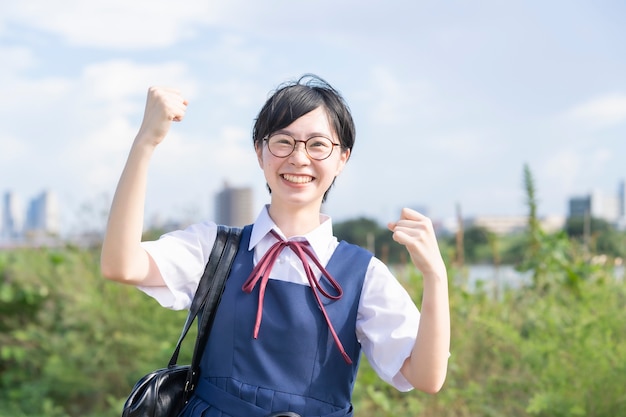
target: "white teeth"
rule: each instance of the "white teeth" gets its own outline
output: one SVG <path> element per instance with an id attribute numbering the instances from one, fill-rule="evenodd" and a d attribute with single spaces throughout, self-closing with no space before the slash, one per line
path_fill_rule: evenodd
<path id="1" fill-rule="evenodd" d="M 286 180 L 290 182 L 297 183 L 301 184 L 310 182 L 312 181 L 312 177 L 306 176 L 301 176 L 293 175 L 283 174 L 283 178 Z"/>

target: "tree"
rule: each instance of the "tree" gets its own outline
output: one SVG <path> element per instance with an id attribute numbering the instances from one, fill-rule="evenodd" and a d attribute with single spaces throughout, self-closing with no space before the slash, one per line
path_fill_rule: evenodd
<path id="1" fill-rule="evenodd" d="M 406 262 L 406 251 L 403 246 L 398 244 L 393 240 L 391 232 L 385 227 L 380 226 L 375 220 L 362 217 L 353 220 L 337 223 L 333 226 L 335 234 L 339 240 L 343 240 L 363 247 L 369 250 L 386 263 L 402 263 Z"/>
<path id="2" fill-rule="evenodd" d="M 626 235 L 617 231 L 615 227 L 609 222 L 603 219 L 592 217 L 587 220 L 582 217 L 569 217 L 564 228 L 568 236 L 584 244 L 591 253 L 607 255 L 613 257 L 624 257 L 626 246 Z"/>

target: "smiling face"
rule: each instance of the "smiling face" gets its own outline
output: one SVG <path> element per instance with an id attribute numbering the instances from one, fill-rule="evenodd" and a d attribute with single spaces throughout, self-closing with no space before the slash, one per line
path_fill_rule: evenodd
<path id="1" fill-rule="evenodd" d="M 260 166 L 263 170 L 268 186 L 271 191 L 271 204 L 277 208 L 300 209 L 312 209 L 319 211 L 326 191 L 330 188 L 335 178 L 342 170 L 349 157 L 350 150 L 336 146 L 328 158 L 320 161 L 310 158 L 306 152 L 304 143 L 297 142 L 295 150 L 288 156 L 283 158 L 274 156 L 269 150 L 266 141 L 260 141 L 255 144 L 257 156 Z M 321 136 L 329 138 L 336 144 L 341 143 L 331 126 L 327 112 L 322 106 L 317 108 L 303 115 L 284 128 L 271 134 L 284 133 L 299 141 L 304 141 L 312 137 Z"/>

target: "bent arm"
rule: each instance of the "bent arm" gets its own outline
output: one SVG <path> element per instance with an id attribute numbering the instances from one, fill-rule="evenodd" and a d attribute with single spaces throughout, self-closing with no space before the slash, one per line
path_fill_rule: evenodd
<path id="1" fill-rule="evenodd" d="M 147 253 L 140 245 L 143 229 L 145 200 L 147 183 L 147 173 L 150 159 L 154 149 L 144 145 L 137 138 L 131 149 L 126 164 L 119 180 L 110 211 L 101 254 L 101 271 L 104 277 L 108 279 L 129 284 L 158 285 L 162 283 L 162 279 L 158 270 Z"/>
<path id="2" fill-rule="evenodd" d="M 450 319 L 448 301 L 448 293 L 447 278 L 444 270 L 442 274 L 424 275 L 424 288 L 420 320 L 416 341 L 410 357 L 406 359 L 401 369 L 402 374 L 415 388 L 428 393 L 437 393 L 441 388 L 446 378 L 450 344 Z"/>
<path id="3" fill-rule="evenodd" d="M 405 361 L 401 369 L 402 374 L 415 388 L 428 393 L 437 393 L 443 385 L 447 372 L 447 365 L 450 348 L 450 318 L 448 292 L 447 271 L 439 250 L 434 231 L 430 219 L 410 209 L 404 209 L 399 221 L 388 226 L 393 233 L 394 240 L 406 246 L 412 261 L 422 273 L 424 281 L 422 304 L 420 310 L 420 322 L 415 343 L 410 356 Z"/>
<path id="4" fill-rule="evenodd" d="M 163 279 L 153 260 L 141 246 L 141 240 L 143 229 L 145 201 L 149 163 L 156 147 L 165 137 L 172 121 L 182 121 L 187 103 L 176 90 L 151 87 L 149 91 L 142 125 L 132 145 L 123 171 L 119 180 L 112 204 L 101 251 L 101 272 L 105 278 L 116 281 L 130 284 L 155 286 L 164 285 Z"/>

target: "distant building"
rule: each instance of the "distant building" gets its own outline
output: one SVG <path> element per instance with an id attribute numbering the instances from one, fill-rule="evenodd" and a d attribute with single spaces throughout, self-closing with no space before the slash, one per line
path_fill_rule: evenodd
<path id="1" fill-rule="evenodd" d="M 626 218 L 626 187 L 624 181 L 621 181 L 615 194 L 607 194 L 597 190 L 592 191 L 589 195 L 575 197 L 569 198 L 569 205 L 568 218 L 582 218 L 588 216 L 604 220 L 615 225 L 625 224 Z"/>
<path id="2" fill-rule="evenodd" d="M 619 218 L 617 224 L 618 229 L 622 230 L 626 230 L 626 181 L 621 181 L 618 187 L 618 194 Z"/>
<path id="3" fill-rule="evenodd" d="M 569 199 L 568 206 L 568 218 L 581 218 L 591 214 L 591 196 L 584 196 L 582 197 L 573 197 Z"/>
<path id="4" fill-rule="evenodd" d="M 543 230 L 547 232 L 552 233 L 561 230 L 565 227 L 566 217 L 562 215 L 551 215 L 549 216 L 545 216 L 540 219 L 540 224 Z"/>
<path id="5" fill-rule="evenodd" d="M 592 217 L 601 218 L 612 223 L 616 223 L 619 219 L 619 199 L 617 194 L 610 194 L 608 195 L 599 191 L 594 191 L 591 195 L 591 211 Z"/>
<path id="6" fill-rule="evenodd" d="M 528 225 L 528 218 L 525 216 L 477 216 L 472 218 L 464 220 L 464 226 L 466 229 L 472 227 L 481 227 L 495 234 L 504 235 L 524 231 Z"/>
<path id="7" fill-rule="evenodd" d="M 522 232 L 528 229 L 528 216 L 477 216 L 472 218 L 464 220 L 464 226 L 466 229 L 470 227 L 480 227 L 492 233 L 499 235 L 505 235 Z M 544 231 L 551 233 L 563 229 L 566 219 L 562 216 L 549 216 L 538 220 L 540 225 Z"/>
<path id="8" fill-rule="evenodd" d="M 622 219 L 626 219 L 626 181 L 622 181 L 619 183 L 618 188 L 618 205 L 619 217 Z"/>
<path id="9" fill-rule="evenodd" d="M 57 197 L 52 191 L 45 191 L 31 200 L 28 209 L 26 219 L 26 230 L 29 235 L 43 236 L 48 235 L 58 235 L 60 231 L 59 212 L 59 206 Z"/>
<path id="10" fill-rule="evenodd" d="M 225 183 L 223 188 L 216 196 L 215 201 L 216 209 L 215 207 L 216 218 L 215 220 L 218 224 L 222 224 L 239 227 L 250 224 L 254 221 L 253 206 L 253 192 L 251 187 L 232 187 Z"/>
<path id="11" fill-rule="evenodd" d="M 0 225 L 0 235 L 3 239 L 12 240 L 21 238 L 23 236 L 24 224 L 24 214 L 22 201 L 16 193 L 10 191 L 5 193 L 2 203 L 2 221 Z"/>

